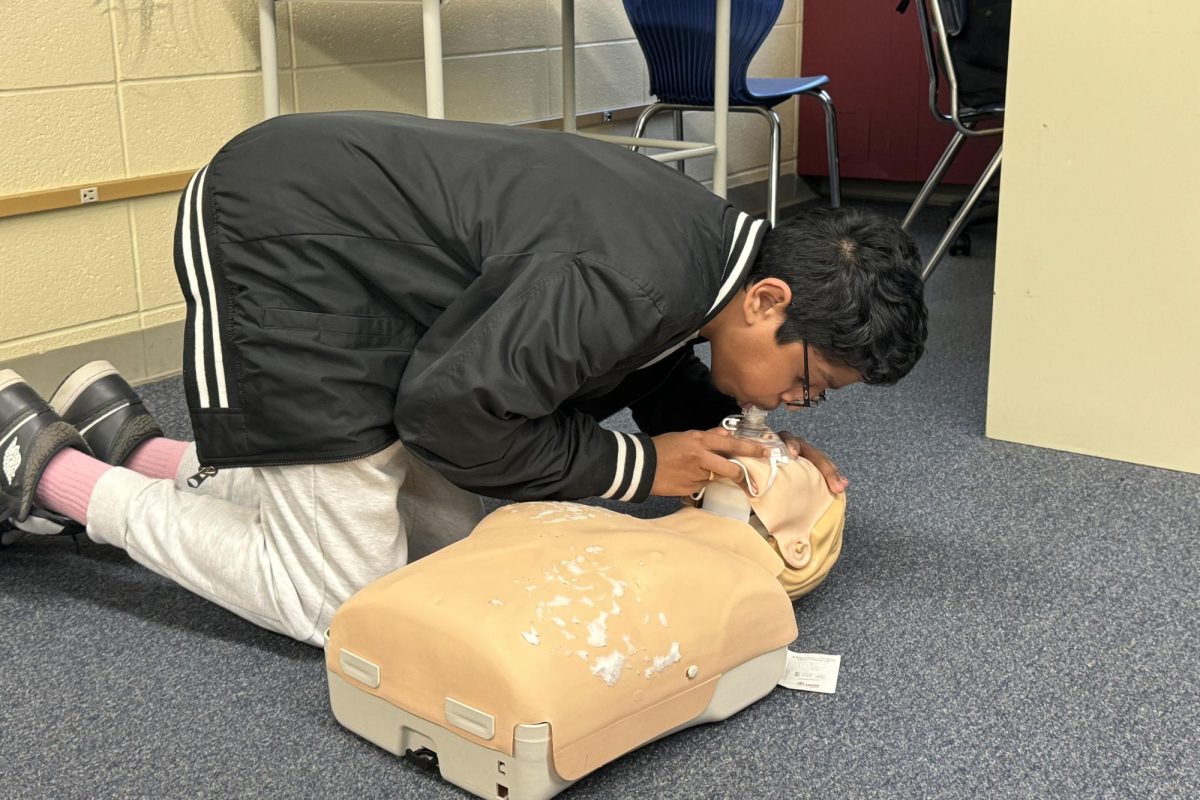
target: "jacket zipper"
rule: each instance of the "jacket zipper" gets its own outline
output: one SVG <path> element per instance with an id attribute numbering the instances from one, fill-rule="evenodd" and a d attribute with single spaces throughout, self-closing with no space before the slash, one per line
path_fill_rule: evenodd
<path id="1" fill-rule="evenodd" d="M 255 466 L 288 466 L 312 464 L 335 464 L 353 461 L 373 456 L 395 443 L 391 442 L 366 453 L 350 457 L 325 461 L 296 461 L 259 465 Z M 199 471 L 187 479 L 187 484 L 192 488 L 198 488 L 207 480 L 215 476 L 220 472 L 216 466 L 200 465 Z"/>
<path id="2" fill-rule="evenodd" d="M 186 483 L 192 488 L 199 488 L 204 481 L 218 474 L 218 469 L 211 466 L 201 466 L 199 472 L 188 478 Z"/>

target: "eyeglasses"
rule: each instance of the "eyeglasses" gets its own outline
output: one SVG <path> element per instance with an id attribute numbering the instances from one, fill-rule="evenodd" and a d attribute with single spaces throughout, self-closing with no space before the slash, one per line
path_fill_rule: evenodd
<path id="1" fill-rule="evenodd" d="M 823 389 L 818 396 L 812 396 L 810 392 L 809 351 L 807 340 L 804 340 L 804 356 L 802 382 L 803 398 L 802 402 L 791 401 L 784 404 L 790 408 L 804 408 L 815 407 L 827 399 L 827 392 Z"/>

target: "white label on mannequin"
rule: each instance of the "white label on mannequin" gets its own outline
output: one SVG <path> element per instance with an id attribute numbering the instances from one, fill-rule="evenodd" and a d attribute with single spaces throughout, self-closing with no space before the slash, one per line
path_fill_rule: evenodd
<path id="1" fill-rule="evenodd" d="M 812 653 L 800 653 L 789 651 L 787 657 L 787 663 L 784 675 L 777 684 L 790 689 L 835 694 L 841 655 L 832 655 Z"/>

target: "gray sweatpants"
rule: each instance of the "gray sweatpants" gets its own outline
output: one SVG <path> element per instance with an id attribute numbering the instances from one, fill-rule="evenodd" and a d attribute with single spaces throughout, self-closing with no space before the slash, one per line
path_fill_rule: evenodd
<path id="1" fill-rule="evenodd" d="M 136 562 L 256 624 L 321 647 L 333 612 L 352 594 L 375 579 L 467 535 L 483 516 L 481 498 L 458 488 L 396 444 L 375 455 L 340 464 L 224 469 L 194 490 L 185 481 L 198 470 L 194 446 L 188 450 L 175 481 L 152 479 L 119 467 L 106 473 L 96 485 L 88 510 L 88 534 L 93 540 L 125 549 Z"/>

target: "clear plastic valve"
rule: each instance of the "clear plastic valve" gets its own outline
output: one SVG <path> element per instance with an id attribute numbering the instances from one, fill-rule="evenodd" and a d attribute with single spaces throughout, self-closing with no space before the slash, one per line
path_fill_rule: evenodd
<path id="1" fill-rule="evenodd" d="M 732 429 L 735 437 L 755 442 L 771 448 L 775 457 L 786 461 L 788 456 L 788 448 L 780 436 L 767 425 L 767 411 L 751 405 L 743 407 L 741 416 L 736 418 L 736 423 Z"/>

